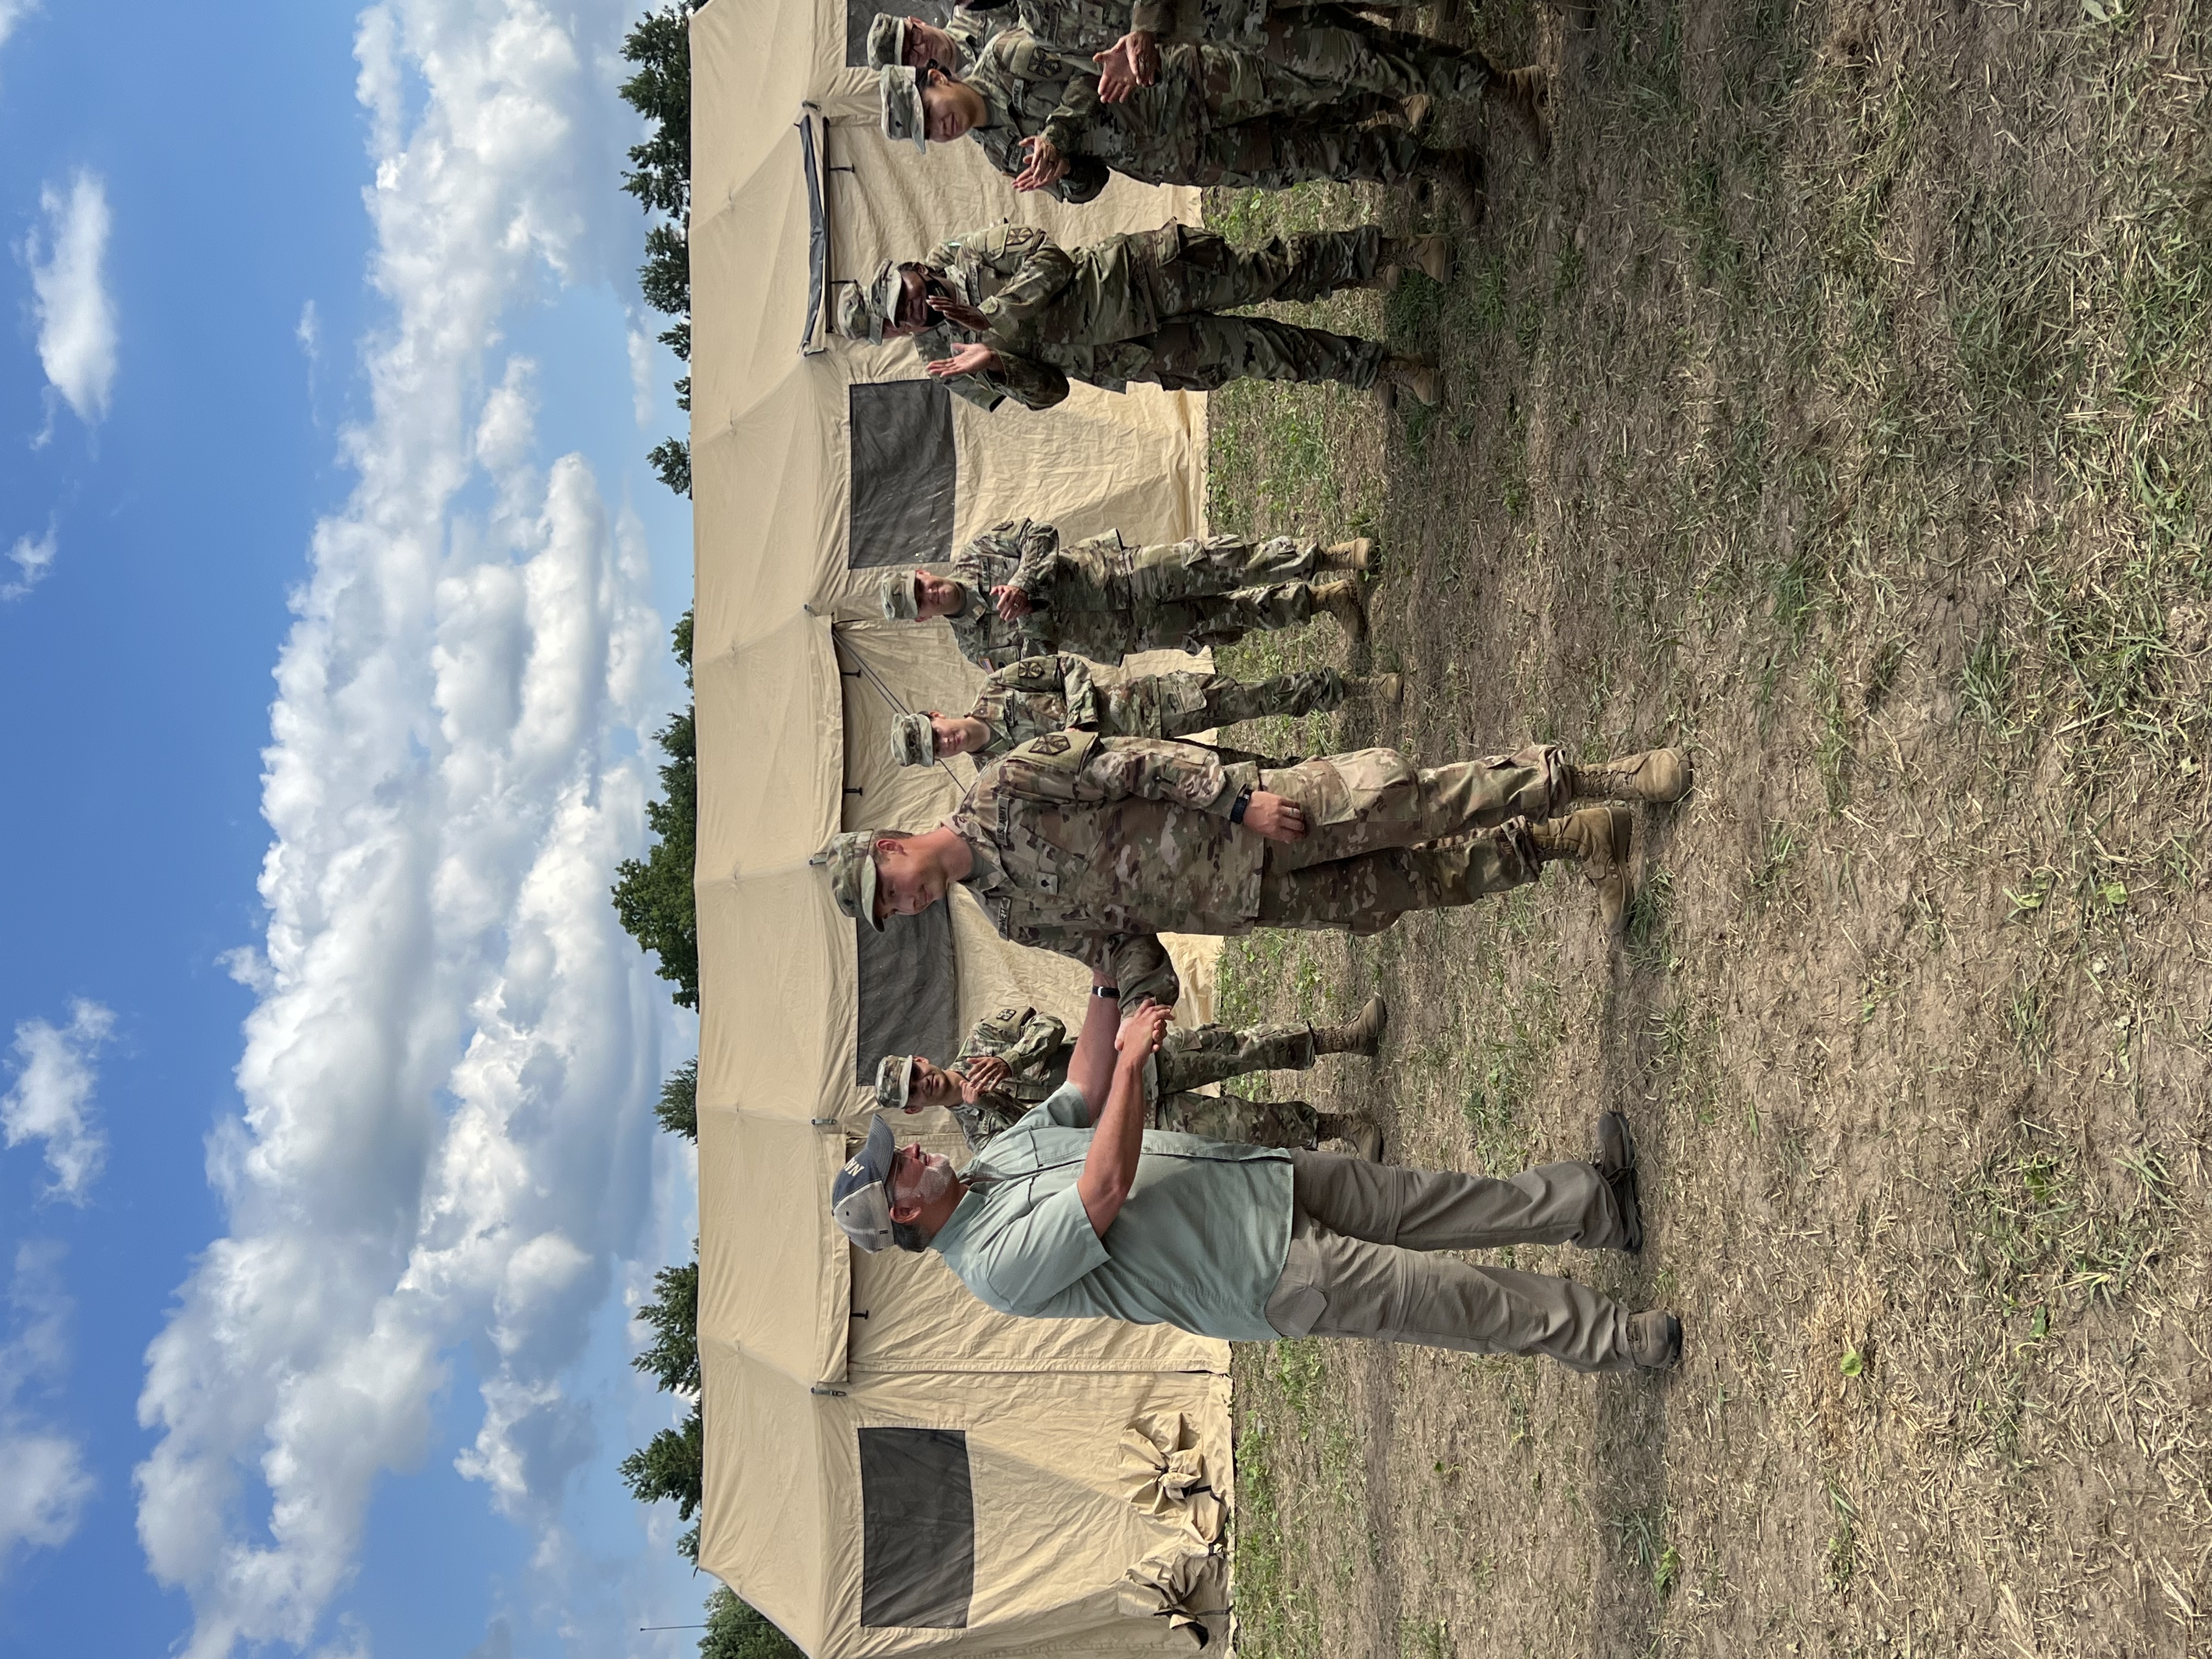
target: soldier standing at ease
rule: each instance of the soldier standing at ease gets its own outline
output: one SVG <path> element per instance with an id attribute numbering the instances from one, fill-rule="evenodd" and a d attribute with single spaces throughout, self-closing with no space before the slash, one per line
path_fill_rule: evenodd
<path id="1" fill-rule="evenodd" d="M 878 587 L 886 621 L 949 620 L 963 654 L 993 671 L 1029 657 L 1066 650 L 1110 666 L 1131 652 L 1161 648 L 1194 652 L 1233 641 L 1249 630 L 1303 626 L 1317 611 L 1330 615 L 1352 640 L 1365 636 L 1365 605 L 1357 574 L 1368 568 L 1372 556 L 1364 539 L 1322 549 L 1313 542 L 1278 536 L 1256 544 L 1226 535 L 1133 548 L 1112 532 L 1064 544 L 1054 526 L 1025 520 L 1001 524 L 972 538 L 954 558 L 950 578 L 921 568 L 887 573 Z M 1304 578 L 1331 568 L 1356 574 L 1316 584 Z"/>
<path id="2" fill-rule="evenodd" d="M 1369 1160 L 1380 1160 L 1380 1127 L 1366 1116 L 1321 1114 L 1304 1101 L 1264 1101 L 1195 1092 L 1202 1086 L 1258 1071 L 1310 1069 L 1320 1054 L 1376 1054 L 1387 1018 L 1387 1006 L 1376 996 L 1351 1022 L 1326 1025 L 1274 1025 L 1241 1030 L 1218 1024 L 1166 1030 L 1146 1080 L 1148 1127 L 1225 1141 L 1313 1149 L 1322 1139 L 1344 1139 Z M 978 1149 L 1066 1084 L 1071 1047 L 1063 1021 L 1030 1008 L 1009 1007 L 978 1022 L 951 1065 L 941 1068 L 919 1055 L 887 1055 L 879 1062 L 875 1094 L 879 1109 L 914 1112 L 931 1105 L 945 1106 L 956 1117 L 971 1151 Z M 1118 1000 L 1118 990 L 1094 977 L 1092 995 Z"/>
<path id="3" fill-rule="evenodd" d="M 1158 82 L 1109 101 L 1090 64 L 1062 57 L 1018 27 L 997 33 L 962 75 L 894 65 L 878 70 L 879 112 L 887 140 L 948 143 L 971 137 L 1018 191 L 1041 190 L 1075 204 L 1095 199 L 1113 172 L 1149 184 L 1278 189 L 1304 182 L 1368 180 L 1395 185 L 1428 177 L 1470 223 L 1483 215 L 1483 161 L 1471 146 L 1431 147 L 1419 131 L 1370 118 L 1413 98 L 1462 101 L 1506 83 L 1480 55 L 1407 36 L 1365 36 L 1349 27 L 1282 21 L 1278 37 L 1317 61 L 1340 60 L 1345 80 L 1308 77 L 1250 52 L 1212 45 L 1176 45 L 1161 54 Z M 1324 37 L 1336 50 L 1303 51 L 1311 38 Z"/>
<path id="4" fill-rule="evenodd" d="M 1003 939 L 1073 956 L 1127 996 L 1173 1004 L 1180 988 L 1158 933 L 1238 935 L 1261 926 L 1379 932 L 1406 911 L 1462 905 L 1536 879 L 1546 862 L 1568 860 L 1599 887 L 1608 925 L 1616 931 L 1628 896 L 1633 818 L 1624 805 L 1600 806 L 1552 816 L 1576 799 L 1673 802 L 1689 789 L 1692 770 L 1680 750 L 1662 749 L 1586 768 L 1571 764 L 1554 745 L 1435 769 L 1417 769 L 1395 750 L 1374 748 L 1265 770 L 1187 744 L 1064 732 L 1033 740 L 985 769 L 945 823 L 917 836 L 865 830 L 838 835 L 821 854 L 840 909 L 879 927 L 885 914 L 917 915 L 958 883 L 968 885 Z"/>
<path id="5" fill-rule="evenodd" d="M 854 340 L 916 336 L 931 372 L 967 400 L 992 410 L 1009 396 L 1031 410 L 1048 409 L 1066 398 L 1070 376 L 1117 392 L 1138 380 L 1180 390 L 1213 390 L 1240 378 L 1338 381 L 1358 388 L 1405 389 L 1425 404 L 1436 402 L 1439 386 L 1433 367 L 1376 343 L 1295 325 L 1268 317 L 1220 314 L 1269 301 L 1311 301 L 1349 287 L 1392 288 L 1409 267 L 1441 280 L 1449 273 L 1450 252 L 1443 237 L 1387 238 L 1377 228 L 1297 235 L 1244 251 L 1200 228 L 1172 222 L 1155 231 L 1117 234 L 1066 251 L 1036 228 L 1000 225 L 948 240 L 920 262 L 883 262 L 867 280 L 847 289 L 839 303 L 839 331 Z"/>
<path id="6" fill-rule="evenodd" d="M 966 753 L 982 763 L 1048 732 L 1073 728 L 1127 737 L 1177 738 L 1250 720 L 1334 710 L 1352 694 L 1395 707 L 1402 689 L 1398 674 L 1350 678 L 1330 668 L 1300 670 L 1248 684 L 1226 675 L 1191 671 L 1131 678 L 1115 684 L 1099 684 L 1081 657 L 1064 653 L 1025 658 L 989 674 L 974 707 L 963 716 L 934 711 L 896 716 L 892 731 L 893 757 L 902 766 L 925 766 L 952 755 Z"/>

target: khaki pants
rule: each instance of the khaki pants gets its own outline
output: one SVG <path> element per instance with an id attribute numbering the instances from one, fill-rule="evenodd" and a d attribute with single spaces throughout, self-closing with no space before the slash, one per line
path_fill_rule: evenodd
<path id="1" fill-rule="evenodd" d="M 1285 1337 L 1362 1337 L 1477 1352 L 1544 1354 L 1583 1371 L 1633 1370 L 1628 1340 L 1629 1308 L 1573 1281 L 1545 1274 L 1471 1265 L 1433 1252 L 1528 1243 L 1571 1243 L 1585 1249 L 1619 1248 L 1622 1224 L 1611 1190 L 1589 1163 L 1544 1165 L 1508 1180 L 1405 1169 L 1324 1153 L 1293 1151 L 1293 1231 L 1283 1274 L 1265 1308 L 1266 1318 Z"/>

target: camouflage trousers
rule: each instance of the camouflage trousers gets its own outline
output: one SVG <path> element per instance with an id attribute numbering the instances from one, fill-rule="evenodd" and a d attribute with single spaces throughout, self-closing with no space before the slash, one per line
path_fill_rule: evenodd
<path id="1" fill-rule="evenodd" d="M 1259 317 L 1200 315 L 1176 318 L 1153 334 L 1097 354 L 1119 381 L 1150 381 L 1170 390 L 1212 391 L 1246 378 L 1304 382 L 1337 381 L 1363 391 L 1373 386 L 1390 354 L 1387 344 Z"/>
<path id="2" fill-rule="evenodd" d="M 1287 107 L 1328 107 L 1341 120 L 1349 94 L 1356 111 L 1359 94 L 1397 102 L 1421 93 L 1440 100 L 1474 100 L 1484 94 L 1491 78 L 1490 65 L 1481 53 L 1447 45 L 1426 36 L 1380 27 L 1346 9 L 1326 6 L 1270 13 L 1259 36 L 1249 39 L 1249 52 L 1310 88 L 1308 104 L 1294 105 L 1287 88 L 1279 94 L 1279 103 Z"/>
<path id="3" fill-rule="evenodd" d="M 1429 71 L 1448 86 L 1459 83 L 1443 64 L 1401 49 L 1363 42 L 1343 21 L 1308 23 L 1302 15 L 1270 17 L 1258 50 L 1204 53 L 1194 97 L 1184 95 L 1194 122 L 1180 134 L 1172 177 L 1149 178 L 1155 170 L 1137 161 L 1136 171 L 1153 182 L 1273 189 L 1316 179 L 1400 182 L 1419 169 L 1425 151 L 1419 139 L 1401 127 L 1360 125 L 1390 100 L 1425 89 Z M 1318 73 L 1303 73 L 1269 58 L 1271 49 L 1322 66 L 1334 60 L 1376 82 L 1372 88 L 1325 82 Z M 1131 171 L 1129 164 L 1116 159 L 1116 170 Z M 1452 49 L 1431 46 L 1429 52 L 1449 53 Z"/>
<path id="4" fill-rule="evenodd" d="M 1267 1070 L 1310 1068 L 1316 1058 L 1313 1032 L 1307 1025 L 1272 1025 L 1243 1029 L 1211 1024 L 1196 1029 L 1169 1027 L 1153 1059 L 1158 1091 L 1164 1095 L 1187 1091 L 1243 1074 Z"/>
<path id="5" fill-rule="evenodd" d="M 1180 648 L 1193 652 L 1235 643 L 1249 631 L 1301 627 L 1311 619 L 1316 608 L 1311 585 L 1303 581 L 1291 581 L 1152 607 L 1138 612 L 1146 643 L 1133 648 Z"/>
<path id="6" fill-rule="evenodd" d="M 1304 1102 L 1257 1102 L 1231 1095 L 1210 1096 L 1194 1093 L 1165 1094 L 1148 1109 L 1146 1127 L 1200 1136 L 1214 1140 L 1290 1149 L 1312 1150 L 1318 1145 L 1319 1124 L 1315 1109 Z"/>
<path id="7" fill-rule="evenodd" d="M 1256 921 L 1279 927 L 1372 932 L 1386 928 L 1403 912 L 1466 904 L 1534 879 L 1539 867 L 1527 820 L 1548 818 L 1565 805 L 1569 784 L 1561 752 L 1553 745 L 1536 745 L 1511 755 L 1433 769 L 1416 769 L 1395 750 L 1372 749 L 1308 760 L 1295 767 L 1262 772 L 1261 787 L 1296 799 L 1306 811 L 1308 833 L 1296 843 L 1268 842 Z"/>
<path id="8" fill-rule="evenodd" d="M 1110 735 L 1176 738 L 1267 716 L 1297 716 L 1341 707 L 1347 689 L 1342 676 L 1334 669 L 1302 670 L 1250 684 L 1215 673 L 1185 672 L 1145 677 L 1102 690 L 1099 729 Z"/>
<path id="9" fill-rule="evenodd" d="M 1153 262 L 1146 274 L 1157 316 L 1168 319 L 1224 312 L 1268 301 L 1302 302 L 1326 297 L 1338 289 L 1367 282 L 1400 251 L 1400 245 L 1371 224 L 1350 230 L 1303 234 L 1273 238 L 1254 247 L 1238 248 L 1214 232 L 1176 226 L 1173 253 Z"/>
<path id="10" fill-rule="evenodd" d="M 1122 550 L 1106 556 L 1109 569 L 1100 588 L 1103 603 L 1115 608 L 1144 606 L 1230 593 L 1243 588 L 1271 586 L 1310 577 L 1320 557 L 1319 544 L 1281 535 L 1255 543 L 1240 537 L 1222 535 Z"/>

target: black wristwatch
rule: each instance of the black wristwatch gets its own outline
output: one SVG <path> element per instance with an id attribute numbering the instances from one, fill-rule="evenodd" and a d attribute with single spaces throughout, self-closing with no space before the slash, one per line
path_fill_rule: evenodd
<path id="1" fill-rule="evenodd" d="M 1108 999 L 1118 1001 L 1121 994 L 1118 987 L 1102 986 L 1095 985 L 1091 988 L 1091 994 L 1095 997 Z"/>
<path id="2" fill-rule="evenodd" d="M 1230 821 L 1235 824 L 1242 824 L 1244 819 L 1255 792 L 1253 787 L 1248 785 L 1243 790 L 1231 809 L 1229 815 Z"/>

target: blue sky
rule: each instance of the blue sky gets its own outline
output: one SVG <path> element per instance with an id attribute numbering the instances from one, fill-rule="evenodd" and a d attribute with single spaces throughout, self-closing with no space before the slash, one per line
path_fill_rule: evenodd
<path id="1" fill-rule="evenodd" d="M 696 1196 L 686 1150 L 653 1127 L 650 1096 L 696 1040 L 605 903 L 613 863 L 641 848 L 653 730 L 683 696 L 665 637 L 690 590 L 689 514 L 642 459 L 681 421 L 634 281 L 644 223 L 617 179 L 636 123 L 614 94 L 631 3 L 396 0 L 363 9 L 246 0 L 213 8 L 0 0 L 0 701 L 8 808 L 0 821 L 0 1651 L 543 1655 L 685 1652 L 694 1637 L 634 1632 L 695 1618 L 708 1586 L 673 1555 L 674 1519 L 630 1504 L 612 1469 L 671 1410 L 629 1371 L 628 1314 L 657 1267 L 689 1254 Z"/>

